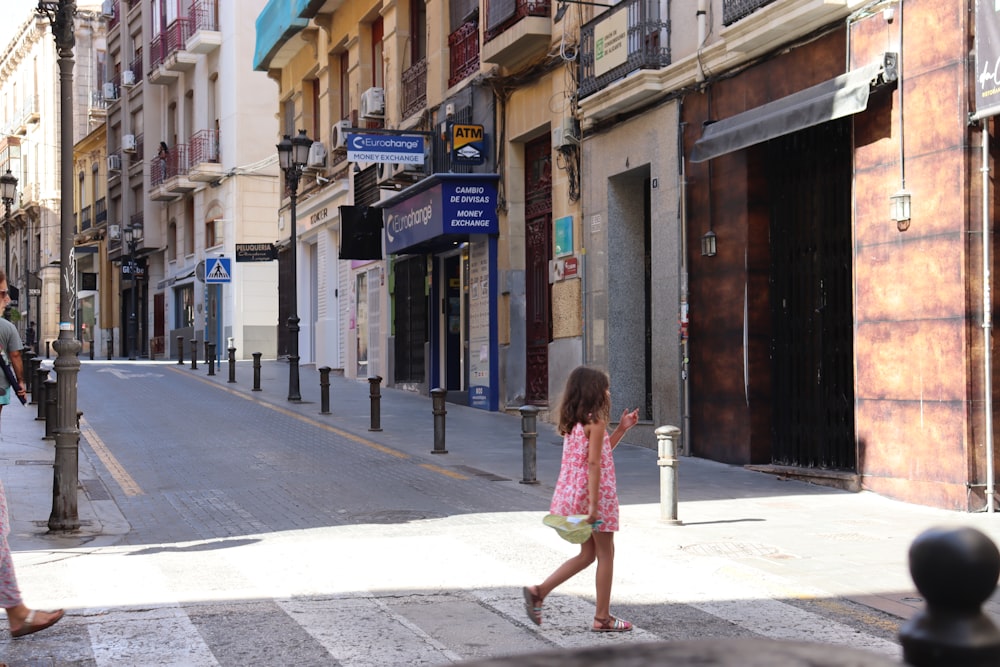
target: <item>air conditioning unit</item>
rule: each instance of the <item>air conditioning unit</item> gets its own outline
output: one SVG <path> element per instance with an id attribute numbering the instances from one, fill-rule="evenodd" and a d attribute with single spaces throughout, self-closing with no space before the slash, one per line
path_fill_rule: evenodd
<path id="1" fill-rule="evenodd" d="M 348 120 L 341 120 L 333 125 L 331 129 L 331 149 L 333 152 L 346 151 L 347 134 L 351 128 L 351 122 Z"/>
<path id="2" fill-rule="evenodd" d="M 326 162 L 327 152 L 325 147 L 322 142 L 314 141 L 311 145 L 306 164 L 306 168 L 322 168 L 326 166 Z"/>
<path id="3" fill-rule="evenodd" d="M 419 164 L 405 163 L 378 163 L 377 174 L 377 178 L 379 185 L 388 186 L 393 186 L 407 182 L 412 182 L 418 180 L 424 176 L 424 170 L 423 165 Z"/>
<path id="4" fill-rule="evenodd" d="M 122 85 L 125 86 L 130 87 L 135 85 L 135 73 L 131 70 L 124 70 L 122 73 Z"/>
<path id="5" fill-rule="evenodd" d="M 115 17 L 115 13 L 114 4 L 113 0 L 103 0 L 101 12 L 103 17 L 110 19 L 112 19 Z"/>
<path id="6" fill-rule="evenodd" d="M 384 115 L 385 100 L 384 99 L 384 89 L 380 87 L 373 87 L 368 89 L 362 94 L 360 108 L 360 114 L 362 118 L 369 119 L 381 119 Z"/>
<path id="7" fill-rule="evenodd" d="M 112 82 L 105 82 L 103 86 L 103 95 L 106 100 L 118 100 L 118 93 L 117 86 Z"/>
<path id="8" fill-rule="evenodd" d="M 553 148 L 559 149 L 579 144 L 579 137 L 577 132 L 575 119 L 571 117 L 567 117 L 558 125 L 553 127 L 551 141 Z"/>
<path id="9" fill-rule="evenodd" d="M 107 164 L 109 172 L 120 172 L 121 168 L 121 158 L 118 154 L 114 154 L 107 157 Z"/>
<path id="10" fill-rule="evenodd" d="M 134 134 L 127 134 L 122 136 L 122 149 L 124 152 L 133 153 L 136 151 L 136 138 Z"/>

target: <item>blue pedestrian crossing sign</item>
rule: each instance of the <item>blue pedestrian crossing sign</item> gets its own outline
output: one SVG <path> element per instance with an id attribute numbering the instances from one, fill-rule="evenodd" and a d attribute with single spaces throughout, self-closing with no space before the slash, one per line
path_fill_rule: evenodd
<path id="1" fill-rule="evenodd" d="M 211 258 L 206 261 L 206 269 L 205 280 L 206 284 L 210 284 L 231 283 L 231 259 L 226 257 L 220 257 L 218 258 Z"/>

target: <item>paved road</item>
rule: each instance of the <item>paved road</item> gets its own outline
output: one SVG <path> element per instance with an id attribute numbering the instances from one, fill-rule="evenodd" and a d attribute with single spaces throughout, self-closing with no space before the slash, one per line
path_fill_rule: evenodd
<path id="1" fill-rule="evenodd" d="M 11 538 L 28 604 L 69 608 L 68 618 L 46 633 L 0 644 L 0 659 L 11 665 L 435 665 L 508 654 L 609 643 L 714 637 L 798 639 L 863 648 L 897 658 L 896 634 L 902 618 L 919 606 L 902 567 L 869 572 L 866 543 L 901 558 L 907 543 L 881 544 L 891 526 L 952 515 L 919 510 L 695 460 L 681 463 L 703 482 L 685 490 L 684 529 L 658 523 L 655 454 L 624 444 L 617 453 L 624 506 L 618 538 L 613 611 L 637 624 L 630 636 L 606 636 L 585 631 L 593 614 L 592 570 L 572 581 L 545 602 L 545 623 L 539 629 L 526 621 L 519 587 L 536 582 L 575 550 L 541 524 L 559 462 L 551 428 L 539 427 L 539 485 L 520 484 L 519 419 L 449 406 L 449 455 L 433 456 L 429 400 L 383 389 L 383 432 L 368 432 L 367 385 L 339 379 L 333 415 L 320 415 L 313 385 L 303 386 L 304 402 L 293 406 L 280 398 L 288 366 L 271 362 L 263 373 L 270 391 L 250 392 L 247 366 L 235 386 L 182 366 L 166 364 L 94 364 L 80 372 L 84 505 L 114 506 L 128 524 L 98 515 L 85 527 L 86 539 L 47 537 L 21 528 Z M 5 410 L 0 448 L 8 463 L 51 455 L 51 446 L 28 441 L 42 429 L 28 410 Z M 886 513 L 858 515 L 807 534 L 784 515 L 838 516 L 857 498 Z M 8 465 L 3 476 L 8 490 L 30 466 Z M 774 546 L 782 538 L 795 549 Z"/>

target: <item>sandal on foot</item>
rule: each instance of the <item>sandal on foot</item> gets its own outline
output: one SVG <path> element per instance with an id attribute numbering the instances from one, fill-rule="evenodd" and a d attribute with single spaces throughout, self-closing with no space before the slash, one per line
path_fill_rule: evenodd
<path id="1" fill-rule="evenodd" d="M 22 637 L 43 630 L 52 626 L 62 618 L 64 614 L 64 610 L 59 610 L 51 612 L 52 616 L 48 620 L 35 622 L 36 610 L 30 610 L 22 625 L 19 629 L 10 631 L 13 638 Z"/>
<path id="2" fill-rule="evenodd" d="M 543 599 L 537 596 L 533 590 L 537 592 L 537 587 L 524 587 L 523 592 L 525 603 L 525 610 L 529 619 L 536 625 L 541 625 L 542 619 L 542 605 Z"/>
<path id="3" fill-rule="evenodd" d="M 604 619 L 594 618 L 595 625 L 591 628 L 593 632 L 625 632 L 630 631 L 634 628 L 630 622 L 619 619 L 612 616 Z"/>

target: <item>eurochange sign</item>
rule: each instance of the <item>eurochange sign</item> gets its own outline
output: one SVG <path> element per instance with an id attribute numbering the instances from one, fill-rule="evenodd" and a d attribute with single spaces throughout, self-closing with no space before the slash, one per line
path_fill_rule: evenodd
<path id="1" fill-rule="evenodd" d="M 366 134 L 349 134 L 347 136 L 347 160 L 354 162 L 367 162 L 421 164 L 425 163 L 425 142 L 423 136 L 409 136 Z"/>
<path id="2" fill-rule="evenodd" d="M 497 204 L 497 188 L 495 180 L 464 179 L 460 181 L 448 181 L 442 182 L 399 203 L 384 210 L 384 230 L 386 237 L 386 252 L 397 253 L 417 244 L 444 235 L 497 234 L 499 230 L 496 208 Z"/>

